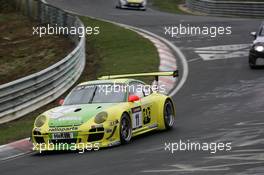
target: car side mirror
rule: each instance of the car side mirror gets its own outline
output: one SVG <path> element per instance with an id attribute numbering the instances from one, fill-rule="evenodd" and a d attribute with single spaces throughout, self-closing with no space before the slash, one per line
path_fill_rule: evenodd
<path id="1" fill-rule="evenodd" d="M 134 95 L 130 95 L 128 98 L 128 102 L 133 102 L 141 100 L 140 99 L 138 96 Z"/>
<path id="2" fill-rule="evenodd" d="M 60 104 L 58 105 L 63 105 L 65 100 L 64 99 L 60 99 L 58 103 Z"/>
<path id="3" fill-rule="evenodd" d="M 254 32 L 249 33 L 256 39 L 257 35 L 257 34 L 258 33 Z"/>

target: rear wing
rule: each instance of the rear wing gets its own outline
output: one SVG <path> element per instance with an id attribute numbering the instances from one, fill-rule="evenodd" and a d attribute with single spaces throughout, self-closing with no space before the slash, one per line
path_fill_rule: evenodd
<path id="1" fill-rule="evenodd" d="M 169 76 L 178 77 L 179 75 L 179 74 L 178 70 L 174 71 L 160 72 L 146 73 L 130 74 L 117 75 L 113 75 L 103 76 L 97 79 L 102 80 L 106 80 L 115 79 L 124 78 L 141 77 L 151 77 L 149 76 L 155 77 L 155 80 L 158 81 L 158 77 L 161 76 Z"/>

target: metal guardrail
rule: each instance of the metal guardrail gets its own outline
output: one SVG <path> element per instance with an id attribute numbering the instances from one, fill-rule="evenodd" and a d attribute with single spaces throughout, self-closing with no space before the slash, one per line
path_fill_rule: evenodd
<path id="1" fill-rule="evenodd" d="M 75 43 L 75 49 L 67 56 L 57 63 L 46 69 L 31 75 L 6 84 L 0 85 L 0 124 L 19 118 L 55 100 L 70 88 L 79 78 L 85 66 L 85 37 L 80 37 L 77 35 L 68 35 L 67 37 Z M 19 9 L 25 14 L 43 24 L 57 25 L 63 27 L 84 27 L 80 19 L 64 11 L 40 1 L 30 0 L 18 0 L 16 4 Z"/>
<path id="2" fill-rule="evenodd" d="M 264 2 L 255 2 L 247 1 L 249 2 L 243 1 L 234 1 L 204 0 L 186 0 L 186 5 L 190 10 L 195 11 L 201 12 L 207 14 L 223 16 L 234 16 L 253 17 L 264 17 Z"/>

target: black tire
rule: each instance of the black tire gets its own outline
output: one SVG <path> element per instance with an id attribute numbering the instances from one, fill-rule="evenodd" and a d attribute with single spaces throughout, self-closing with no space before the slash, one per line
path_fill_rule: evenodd
<path id="1" fill-rule="evenodd" d="M 126 144 L 130 142 L 132 135 L 132 129 L 131 122 L 130 118 L 128 114 L 124 113 L 121 118 L 120 123 L 120 127 L 119 131 L 120 135 L 120 140 L 121 144 Z"/>
<path id="2" fill-rule="evenodd" d="M 251 56 L 249 56 L 249 65 L 251 69 L 255 69 L 256 67 L 256 61 L 257 59 L 255 57 Z"/>
<path id="3" fill-rule="evenodd" d="M 174 123 L 175 119 L 175 114 L 173 105 L 171 101 L 170 100 L 166 100 L 165 104 L 164 105 L 164 122 L 166 130 L 168 130 L 172 128 L 173 128 Z"/>

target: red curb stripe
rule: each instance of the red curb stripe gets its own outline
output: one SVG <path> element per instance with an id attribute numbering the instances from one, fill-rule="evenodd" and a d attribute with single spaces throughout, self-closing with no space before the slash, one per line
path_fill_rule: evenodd
<path id="1" fill-rule="evenodd" d="M 33 146 L 31 142 L 30 143 L 29 139 L 22 139 L 24 140 L 20 140 L 9 144 L 7 146 L 12 148 L 15 149 L 23 151 L 31 151 Z"/>
<path id="2" fill-rule="evenodd" d="M 166 64 L 171 65 L 175 65 L 175 62 L 172 61 L 168 59 L 164 59 L 160 61 L 160 64 Z"/>
<path id="3" fill-rule="evenodd" d="M 158 84 L 166 86 L 164 88 L 168 90 L 169 90 L 174 86 L 170 83 L 166 83 L 168 82 L 159 81 L 161 82 Z"/>
<path id="4" fill-rule="evenodd" d="M 161 64 L 160 67 L 162 67 L 170 69 L 170 68 L 174 70 L 177 68 L 176 66 L 167 64 Z"/>
<path id="5" fill-rule="evenodd" d="M 167 79 L 160 79 L 160 81 L 165 82 L 171 84 L 175 84 L 173 83 L 177 80 Z"/>
<path id="6" fill-rule="evenodd" d="M 160 49 L 164 49 L 169 50 L 166 46 L 166 45 L 158 43 L 155 43 L 155 46 Z"/>
<path id="7" fill-rule="evenodd" d="M 171 57 L 170 57 L 163 55 L 159 55 L 161 59 L 160 61 L 164 61 L 162 60 L 167 61 L 169 61 L 171 65 L 172 64 L 176 65 L 176 60 L 175 60 Z"/>
<path id="8" fill-rule="evenodd" d="M 157 48 L 158 50 L 158 52 L 163 52 L 171 54 L 171 51 L 169 49 Z"/>
<path id="9" fill-rule="evenodd" d="M 167 52 L 162 50 L 158 50 L 159 54 L 162 55 L 160 54 L 165 55 L 169 57 L 173 57 L 174 58 L 174 56 L 169 52 Z M 174 60 L 175 60 L 176 59 L 174 59 Z"/>

